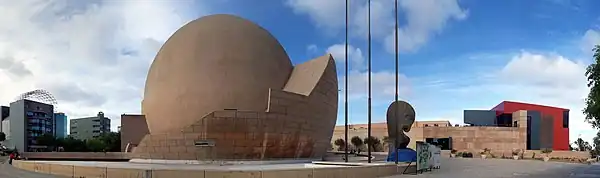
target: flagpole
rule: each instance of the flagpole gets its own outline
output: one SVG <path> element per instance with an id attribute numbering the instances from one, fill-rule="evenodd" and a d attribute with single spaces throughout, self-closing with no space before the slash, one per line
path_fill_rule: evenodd
<path id="1" fill-rule="evenodd" d="M 371 4 L 371 0 L 368 0 L 368 135 L 367 137 L 370 142 L 371 140 L 371 134 L 372 130 L 371 126 L 372 116 L 371 117 L 372 113 L 371 102 L 372 104 L 371 97 L 372 92 L 371 83 L 371 75 L 372 71 L 371 66 L 372 68 L 371 61 L 371 17 L 370 19 L 371 13 L 371 8 L 370 10 Z M 367 144 L 368 158 L 368 163 L 372 163 L 371 154 L 371 145 Z"/>
<path id="2" fill-rule="evenodd" d="M 398 95 L 399 89 L 399 82 L 398 77 L 399 73 L 399 69 L 398 62 L 399 64 L 398 45 L 398 0 L 395 0 L 395 12 L 394 10 L 395 16 L 395 98 L 394 102 L 398 101 L 399 97 Z M 398 138 L 395 138 L 394 141 L 394 152 L 396 152 L 396 156 L 395 163 L 398 164 L 399 156 L 396 146 L 398 145 Z M 394 116 L 398 116 L 398 107 L 395 107 L 394 110 L 395 113 Z M 398 133 L 398 126 L 396 126 L 395 129 L 395 133 Z"/>
<path id="3" fill-rule="evenodd" d="M 349 0 L 346 0 L 346 26 L 345 31 L 346 29 L 345 40 L 345 88 L 344 93 L 345 91 L 345 97 L 344 101 L 345 101 L 344 105 L 345 109 L 345 141 L 344 145 L 345 149 L 345 162 L 348 162 L 348 132 L 349 128 L 348 123 L 348 22 Z"/>

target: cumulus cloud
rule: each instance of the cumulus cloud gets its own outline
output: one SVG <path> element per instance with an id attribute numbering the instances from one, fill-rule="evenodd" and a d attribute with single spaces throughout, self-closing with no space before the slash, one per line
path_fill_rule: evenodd
<path id="1" fill-rule="evenodd" d="M 349 67 L 353 70 L 361 70 L 365 68 L 364 61 L 365 61 L 364 56 L 361 49 L 360 48 L 356 48 L 351 45 L 348 45 L 348 53 Z M 338 64 L 343 64 L 345 61 L 346 54 L 345 49 L 345 44 L 337 44 L 330 46 L 326 51 L 332 55 Z"/>
<path id="2" fill-rule="evenodd" d="M 504 86 L 497 89 L 504 90 L 504 94 L 511 99 L 556 106 L 570 109 L 570 121 L 569 125 L 571 129 L 570 140 L 575 140 L 580 134 L 586 140 L 591 140 L 595 134 L 595 132 L 588 123 L 584 122 L 584 116 L 581 111 L 585 107 L 584 100 L 589 90 L 586 85 L 585 69 L 586 65 L 579 61 L 572 60 L 560 55 L 546 54 L 538 54 L 528 52 L 524 52 L 512 58 L 508 64 L 502 69 L 498 75 Z"/>
<path id="3" fill-rule="evenodd" d="M 467 12 L 460 7 L 458 1 L 454 0 L 406 0 L 399 2 L 399 6 L 403 9 L 406 16 L 407 24 L 398 29 L 398 50 L 402 52 L 413 52 L 417 50 L 422 46 L 427 43 L 432 36 L 441 32 L 449 20 L 464 20 L 467 16 Z M 394 52 L 395 35 L 393 31 L 386 36 L 384 41 L 387 51 Z"/>
<path id="4" fill-rule="evenodd" d="M 11 2 L 0 2 L 0 23 L 5 25 L 0 26 L 0 79 L 0 105 L 8 105 L 18 94 L 36 89 L 46 89 L 55 95 L 59 103 L 59 109 L 67 114 L 71 118 L 94 115 L 102 110 L 113 119 L 113 129 L 116 128 L 120 113 L 140 113 L 140 104 L 145 77 L 149 65 L 160 46 L 174 31 L 193 18 L 188 16 L 191 7 L 207 14 L 205 6 L 186 1 L 171 2 L 167 1 L 82 1 L 60 0 L 55 1 L 35 0 L 23 0 Z M 14 77 L 20 77 L 17 81 Z"/>
<path id="5" fill-rule="evenodd" d="M 450 20 L 461 20 L 467 17 L 467 11 L 461 8 L 457 0 L 399 0 L 399 10 L 406 18 L 406 24 L 401 25 L 399 29 L 399 48 L 401 52 L 414 52 L 427 43 L 433 35 L 440 33 Z M 296 0 L 287 0 L 285 4 L 293 9 L 295 13 L 309 16 L 309 17 L 318 27 L 328 33 L 340 33 L 345 26 L 345 1 Z M 394 52 L 394 2 L 386 0 L 373 0 L 371 3 L 371 30 L 374 40 L 381 41 L 389 52 Z M 361 1 L 350 1 L 350 33 L 355 37 L 366 39 L 368 27 L 367 20 L 367 2 L 363 0 Z"/>
<path id="6" fill-rule="evenodd" d="M 600 30 L 596 30 L 590 29 L 586 31 L 584 35 L 581 39 L 580 46 L 581 50 L 587 54 L 590 55 L 592 54 L 592 50 L 595 45 L 600 45 Z"/>
<path id="7" fill-rule="evenodd" d="M 391 96 L 395 95 L 395 75 L 393 72 L 385 71 L 378 72 L 372 72 L 372 95 L 373 99 L 380 99 Z M 355 99 L 363 99 L 367 97 L 368 93 L 368 73 L 366 72 L 351 71 L 351 72 L 348 76 L 348 91 L 350 100 Z M 408 97 L 411 93 L 411 88 L 410 81 L 404 74 L 399 74 L 399 91 L 398 93 L 400 98 L 404 98 Z M 343 92 L 345 89 L 345 80 L 344 75 L 337 80 L 340 82 L 340 88 Z"/>

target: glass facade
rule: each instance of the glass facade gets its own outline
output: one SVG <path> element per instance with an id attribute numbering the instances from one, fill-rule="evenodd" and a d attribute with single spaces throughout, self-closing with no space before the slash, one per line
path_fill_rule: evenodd
<path id="1" fill-rule="evenodd" d="M 55 129 L 55 136 L 58 138 L 64 138 L 68 135 L 67 132 L 67 124 L 68 120 L 67 116 L 63 113 L 54 113 Z"/>

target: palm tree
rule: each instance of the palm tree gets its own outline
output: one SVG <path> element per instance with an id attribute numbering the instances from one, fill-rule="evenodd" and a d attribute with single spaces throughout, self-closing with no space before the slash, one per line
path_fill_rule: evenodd
<path id="1" fill-rule="evenodd" d="M 346 143 L 344 139 L 339 138 L 340 139 L 336 139 L 334 142 L 334 146 L 335 144 L 338 148 L 338 151 L 341 151 L 345 149 Z"/>
<path id="2" fill-rule="evenodd" d="M 371 148 L 371 150 L 376 151 L 374 152 L 379 152 L 383 151 L 383 146 L 382 148 L 381 141 L 380 142 L 379 138 L 371 136 L 364 139 L 364 143 L 368 145 L 367 146 Z"/>
<path id="3" fill-rule="evenodd" d="M 364 144 L 362 139 L 360 137 L 356 136 L 355 136 L 351 138 L 351 142 L 355 147 L 356 148 L 358 153 L 360 153 L 361 149 L 361 148 L 363 145 Z"/>

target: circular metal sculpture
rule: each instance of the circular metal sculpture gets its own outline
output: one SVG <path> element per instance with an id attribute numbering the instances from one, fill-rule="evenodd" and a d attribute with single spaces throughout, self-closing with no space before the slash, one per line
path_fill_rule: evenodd
<path id="1" fill-rule="evenodd" d="M 53 105 L 57 105 L 57 101 L 54 96 L 47 91 L 45 90 L 37 89 L 39 90 L 35 90 L 24 93 L 20 95 L 16 98 L 17 102 L 19 100 L 28 99 L 26 100 L 31 100 L 39 102 L 46 104 Z"/>
<path id="2" fill-rule="evenodd" d="M 391 140 L 395 140 L 395 149 L 405 149 L 409 143 L 411 139 L 404 133 L 410 131 L 412 125 L 415 121 L 415 111 L 413 107 L 408 103 L 404 101 L 396 101 L 391 103 L 387 111 L 387 117 L 388 135 Z"/>

